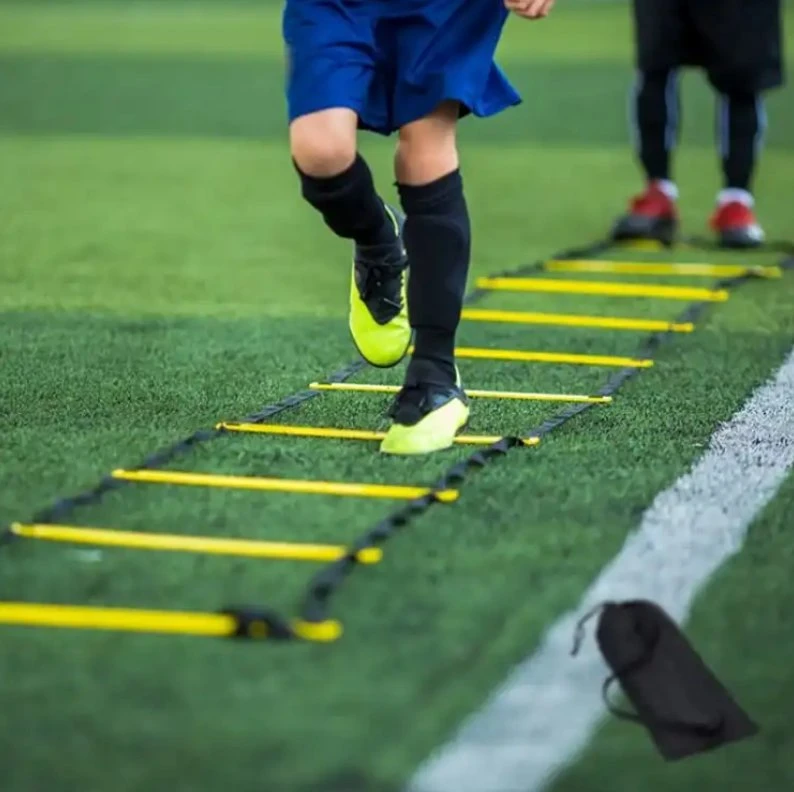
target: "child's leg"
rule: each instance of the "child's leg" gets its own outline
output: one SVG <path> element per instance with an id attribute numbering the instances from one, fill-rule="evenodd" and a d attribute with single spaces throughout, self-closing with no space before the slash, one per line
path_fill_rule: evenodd
<path id="1" fill-rule="evenodd" d="M 366 360 L 375 366 L 393 366 L 405 357 L 411 341 L 405 292 L 407 259 L 400 234 L 400 218 L 381 201 L 376 192 L 370 170 L 356 150 L 357 127 L 361 126 L 385 133 L 390 132 L 386 83 L 374 37 L 370 4 L 352 4 L 342 0 L 287 0 L 284 13 L 284 31 L 289 61 L 287 87 L 291 153 L 300 178 L 302 194 L 337 235 L 355 242 L 350 291 L 349 326 L 355 345 Z"/>
<path id="2" fill-rule="evenodd" d="M 481 117 L 494 115 L 521 99 L 494 63 L 494 54 L 507 13 L 502 2 L 495 0 L 428 0 L 422 3 L 405 3 L 404 15 L 396 14 L 390 42 L 396 74 L 391 86 L 391 117 L 400 131 L 395 167 L 402 206 L 406 212 L 405 241 L 410 264 L 408 309 L 416 334 L 415 349 L 404 384 L 389 413 L 394 420 L 380 448 L 386 453 L 422 454 L 450 447 L 469 416 L 468 401 L 457 379 L 454 356 L 455 336 L 460 318 L 470 255 L 470 229 L 456 149 L 456 126 L 459 116 L 469 113 Z"/>
<path id="3" fill-rule="evenodd" d="M 455 383 L 454 347 L 456 330 L 459 324 L 470 258 L 470 225 L 460 172 L 456 142 L 457 102 L 445 102 L 433 114 L 401 128 L 395 160 L 395 169 L 402 206 L 406 214 L 404 237 L 411 267 L 408 289 L 409 317 L 415 336 L 414 360 L 431 361 L 451 385 Z"/>
<path id="4" fill-rule="evenodd" d="M 455 135 L 459 103 L 446 100 L 428 116 L 405 125 L 401 130 L 395 161 L 398 188 L 406 218 L 404 237 L 410 263 L 408 306 L 411 325 L 415 332 L 415 350 L 407 371 L 404 386 L 390 410 L 393 423 L 380 449 L 386 453 L 407 454 L 426 453 L 448 447 L 461 427 L 467 422 L 469 413 L 468 401 L 458 382 L 454 357 L 455 337 L 460 318 L 470 257 L 470 226 L 459 169 Z"/>
<path id="5" fill-rule="evenodd" d="M 407 260 L 400 232 L 400 218 L 382 202 L 376 191 L 371 173 L 366 163 L 356 150 L 357 114 L 350 109 L 334 108 L 297 117 L 290 125 L 291 152 L 300 177 L 303 196 L 322 216 L 326 223 L 337 235 L 355 241 L 355 250 L 350 292 L 349 329 L 358 351 L 372 365 L 386 367 L 398 364 L 407 352 L 412 334 L 408 321 L 405 276 Z"/>
<path id="6" fill-rule="evenodd" d="M 327 224 L 337 235 L 364 245 L 393 242 L 395 237 L 393 225 L 375 189 L 371 173 L 366 163 L 356 152 L 357 115 L 352 109 L 334 108 L 316 112 L 296 118 L 290 125 L 290 144 L 292 156 L 300 177 L 303 197 L 320 212 Z"/>

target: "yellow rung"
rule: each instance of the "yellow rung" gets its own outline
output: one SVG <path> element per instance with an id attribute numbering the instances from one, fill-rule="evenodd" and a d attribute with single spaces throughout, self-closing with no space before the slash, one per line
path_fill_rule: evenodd
<path id="1" fill-rule="evenodd" d="M 681 323 L 666 321 L 629 318 L 558 314 L 481 309 L 464 309 L 462 316 L 463 320 L 476 321 L 575 327 L 653 332 L 671 332 L 688 333 L 693 331 L 694 323 Z"/>
<path id="2" fill-rule="evenodd" d="M 176 551 L 255 558 L 321 562 L 331 562 L 342 558 L 348 551 L 345 546 L 301 543 L 292 543 L 147 533 L 58 525 L 13 523 L 10 530 L 17 536 L 47 541 L 164 551 Z M 382 549 L 373 547 L 360 550 L 356 555 L 357 560 L 364 564 L 378 563 L 382 558 Z"/>
<path id="3" fill-rule="evenodd" d="M 74 629 L 89 629 L 105 631 L 122 631 L 140 633 L 200 636 L 207 637 L 230 637 L 236 634 L 238 624 L 237 619 L 230 615 L 212 613 L 93 607 L 32 603 L 0 602 L 0 624 L 20 626 Z M 315 623 L 296 620 L 291 625 L 294 633 L 305 640 L 323 642 L 335 641 L 341 634 L 341 624 L 332 620 Z M 261 623 L 261 630 L 252 637 L 267 638 L 267 624 Z"/>
<path id="4" fill-rule="evenodd" d="M 382 431 L 375 431 L 341 428 L 301 426 L 293 426 L 277 424 L 263 424 L 224 422 L 219 424 L 215 428 L 244 433 L 257 433 L 273 435 L 283 435 L 310 438 L 347 439 L 353 440 L 374 441 L 384 440 L 386 433 Z M 465 445 L 491 445 L 502 438 L 496 435 L 457 435 L 454 443 Z M 539 444 L 540 439 L 536 437 L 521 438 L 524 445 L 531 446 Z"/>
<path id="5" fill-rule="evenodd" d="M 612 396 L 595 396 L 571 394 L 556 394 L 466 389 L 466 395 L 472 398 L 517 400 L 547 402 L 582 403 L 607 404 L 612 402 Z M 399 386 L 369 384 L 365 383 L 328 383 L 312 382 L 309 386 L 310 390 L 391 394 L 397 394 L 400 390 Z"/>
<path id="6" fill-rule="evenodd" d="M 384 432 L 357 429 L 285 425 L 279 424 L 264 424 L 229 422 L 218 423 L 217 428 L 232 432 L 247 433 L 256 433 L 272 435 L 283 435 L 308 438 L 348 439 L 354 440 L 371 441 L 383 440 Z"/>
<path id="7" fill-rule="evenodd" d="M 548 352 L 470 348 L 457 348 L 454 356 L 464 359 L 499 360 L 506 361 L 556 363 L 595 366 L 645 368 L 653 367 L 653 361 L 649 359 L 635 359 L 630 357 Z"/>
<path id="8" fill-rule="evenodd" d="M 777 278 L 782 277 L 782 269 L 777 266 L 756 266 L 698 263 L 630 262 L 598 260 L 549 260 L 544 265 L 544 269 L 553 272 L 575 272 L 644 275 L 710 277 L 725 278 L 755 275 L 760 277 Z"/>
<path id="9" fill-rule="evenodd" d="M 597 296 L 640 297 L 694 301 L 724 302 L 729 298 L 728 290 L 713 290 L 701 288 L 672 286 L 556 279 L 526 278 L 479 278 L 476 282 L 477 288 L 494 290 L 528 292 L 561 293 Z"/>
<path id="10" fill-rule="evenodd" d="M 450 489 L 436 491 L 426 487 L 339 482 L 333 482 L 209 474 L 193 472 L 150 470 L 127 470 L 119 469 L 113 471 L 112 476 L 117 479 L 136 482 L 224 488 L 289 493 L 381 498 L 410 500 L 432 494 L 440 502 L 454 502 L 459 496 L 459 491 Z"/>

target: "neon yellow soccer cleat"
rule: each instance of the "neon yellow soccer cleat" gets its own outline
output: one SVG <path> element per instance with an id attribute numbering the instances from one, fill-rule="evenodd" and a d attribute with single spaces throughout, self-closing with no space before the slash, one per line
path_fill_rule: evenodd
<path id="1" fill-rule="evenodd" d="M 356 245 L 350 293 L 349 327 L 354 342 L 361 356 L 373 366 L 384 368 L 393 367 L 403 360 L 410 346 L 412 332 L 409 324 L 407 302 L 407 272 L 408 260 L 402 240 L 403 215 L 387 205 L 385 209 L 395 225 L 395 242 L 385 245 L 366 246 Z"/>
<path id="2" fill-rule="evenodd" d="M 381 444 L 381 452 L 396 455 L 422 455 L 449 448 L 453 445 L 456 434 L 467 424 L 470 412 L 468 400 L 461 386 L 459 374 L 455 385 L 442 382 L 444 377 L 439 377 L 432 365 L 424 362 L 419 365 L 413 360 L 405 383 L 389 411 L 393 423 Z"/>

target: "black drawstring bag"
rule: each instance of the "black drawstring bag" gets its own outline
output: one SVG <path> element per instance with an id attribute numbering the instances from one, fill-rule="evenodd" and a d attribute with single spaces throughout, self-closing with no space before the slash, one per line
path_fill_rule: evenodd
<path id="1" fill-rule="evenodd" d="M 596 635 L 598 647 L 614 674 L 604 681 L 603 694 L 606 706 L 615 716 L 641 724 L 647 729 L 663 757 L 668 760 L 677 760 L 755 735 L 759 729 L 716 678 L 665 611 L 654 603 L 646 601 L 607 602 L 585 615 L 578 625 L 572 655 L 577 653 L 583 639 L 585 622 L 600 612 Z M 636 712 L 629 712 L 616 707 L 609 701 L 609 689 L 617 679 Z"/>

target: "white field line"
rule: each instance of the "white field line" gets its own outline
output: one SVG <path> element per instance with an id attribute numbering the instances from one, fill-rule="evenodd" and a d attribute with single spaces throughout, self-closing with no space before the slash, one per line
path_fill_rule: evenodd
<path id="1" fill-rule="evenodd" d="M 657 496 L 636 530 L 628 538 L 620 553 L 604 568 L 575 609 L 558 620 L 544 636 L 536 653 L 518 665 L 482 708 L 468 720 L 450 742 L 435 753 L 418 770 L 406 792 L 539 792 L 584 750 L 606 713 L 601 697 L 601 685 L 608 672 L 593 639 L 594 621 L 589 624 L 588 635 L 577 658 L 570 655 L 575 626 L 580 616 L 596 604 L 609 599 L 649 599 L 659 604 L 679 623 L 686 619 L 694 598 L 718 568 L 741 549 L 750 523 L 774 496 L 794 462 L 794 350 L 772 379 L 756 391 L 744 407 L 712 436 L 708 450 L 690 471 Z"/>

